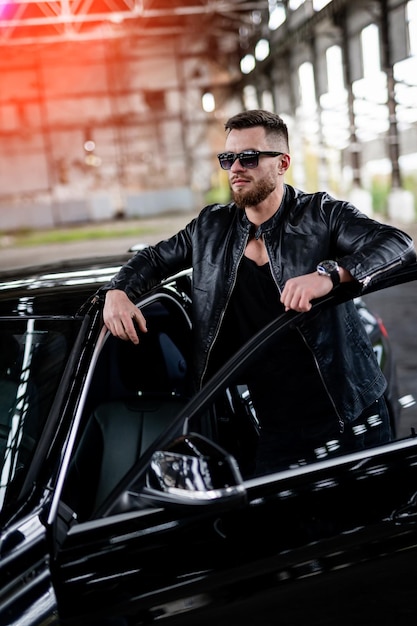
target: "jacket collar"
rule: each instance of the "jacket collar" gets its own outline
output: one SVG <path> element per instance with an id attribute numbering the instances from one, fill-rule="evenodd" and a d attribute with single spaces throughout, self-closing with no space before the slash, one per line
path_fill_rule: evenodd
<path id="1" fill-rule="evenodd" d="M 246 212 L 236 207 L 239 212 L 239 218 L 240 224 L 245 231 L 253 229 L 255 230 L 254 235 L 255 239 L 260 239 L 266 232 L 274 230 L 281 222 L 286 211 L 284 210 L 288 204 L 289 194 L 287 190 L 287 185 L 284 185 L 284 191 L 281 203 L 274 214 L 268 220 L 264 222 L 257 228 L 251 223 L 246 214 Z"/>

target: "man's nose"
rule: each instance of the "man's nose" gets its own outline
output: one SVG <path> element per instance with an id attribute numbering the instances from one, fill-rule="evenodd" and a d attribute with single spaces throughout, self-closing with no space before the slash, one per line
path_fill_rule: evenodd
<path id="1" fill-rule="evenodd" d="M 230 171 L 234 172 L 243 170 L 244 169 L 245 169 L 241 164 L 239 159 L 237 158 L 233 163 L 230 169 Z"/>

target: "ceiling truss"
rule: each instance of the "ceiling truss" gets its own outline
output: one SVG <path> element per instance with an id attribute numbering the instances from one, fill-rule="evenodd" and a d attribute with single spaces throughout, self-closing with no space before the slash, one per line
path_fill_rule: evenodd
<path id="1" fill-rule="evenodd" d="M 236 39 L 241 35 L 241 28 L 251 30 L 260 22 L 255 16 L 268 11 L 268 0 L 60 0 L 53 2 L 38 0 L 0 0 L 0 46 L 17 46 L 70 41 L 85 41 L 97 39 L 111 39 L 125 37 L 129 32 L 146 37 L 173 37 L 191 33 L 198 36 L 201 26 L 209 26 L 216 31 L 233 33 Z"/>

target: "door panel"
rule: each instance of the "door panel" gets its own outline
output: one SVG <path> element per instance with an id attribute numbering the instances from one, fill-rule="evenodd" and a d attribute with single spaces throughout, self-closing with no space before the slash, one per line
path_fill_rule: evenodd
<path id="1" fill-rule="evenodd" d="M 238 509 L 223 507 L 169 507 L 139 511 L 74 526 L 67 536 L 56 564 L 63 621 L 76 625 L 93 623 L 91 615 L 102 618 L 135 616 L 137 623 L 151 623 L 165 616 L 168 623 L 191 624 L 198 618 L 198 623 L 270 624 L 279 616 L 283 623 L 294 625 L 304 623 L 307 609 L 313 624 L 333 623 L 350 624 L 360 616 L 366 616 L 367 623 L 378 616 L 396 615 L 395 623 L 407 623 L 414 604 L 414 582 L 417 571 L 417 533 L 414 523 L 398 523 L 398 516 L 391 515 L 412 497 L 417 485 L 415 445 L 395 444 L 385 451 L 366 456 L 357 454 L 345 459 L 246 482 L 247 502 Z M 140 494 L 130 500 L 140 507 Z M 328 621 L 322 622 L 324 610 Z M 340 610 L 341 618 L 334 622 Z"/>
<path id="2" fill-rule="evenodd" d="M 54 590 L 52 585 L 46 539 L 46 532 L 37 515 L 24 520 L 3 534 L 1 538 L 0 578 L 2 582 L 0 589 L 0 625 L 5 626 L 22 626 L 22 624 L 30 624 L 30 626 L 58 624 L 56 599 Z"/>

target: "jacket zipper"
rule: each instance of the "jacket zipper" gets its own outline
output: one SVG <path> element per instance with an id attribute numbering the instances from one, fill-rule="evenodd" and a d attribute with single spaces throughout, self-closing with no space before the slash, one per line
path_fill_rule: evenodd
<path id="1" fill-rule="evenodd" d="M 383 268 L 367 276 L 362 280 L 358 281 L 361 283 L 363 287 L 367 287 L 370 282 L 377 276 L 388 271 L 397 266 L 402 264 L 402 260 L 398 260 Z"/>
<path id="2" fill-rule="evenodd" d="M 303 334 L 298 327 L 297 330 L 310 353 L 312 354 L 315 365 L 328 397 L 334 409 L 336 415 L 338 419 L 339 429 L 340 433 L 343 434 L 345 428 L 345 424 L 337 409 L 324 379 L 319 365 L 315 355 L 305 338 Z M 282 293 L 273 269 L 269 252 L 268 247 L 264 238 L 264 244 L 267 252 L 268 258 L 271 274 L 276 285 L 279 293 Z"/>
<path id="3" fill-rule="evenodd" d="M 337 417 L 339 425 L 339 433 L 343 434 L 345 427 L 345 423 L 343 419 L 342 419 L 330 393 L 326 383 L 315 355 L 313 351 L 310 347 L 303 334 L 299 328 L 296 328 L 306 346 L 312 355 L 318 372 L 323 385 Z"/>

